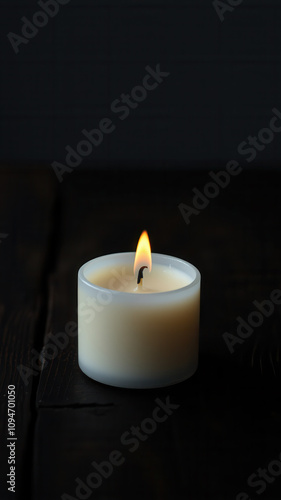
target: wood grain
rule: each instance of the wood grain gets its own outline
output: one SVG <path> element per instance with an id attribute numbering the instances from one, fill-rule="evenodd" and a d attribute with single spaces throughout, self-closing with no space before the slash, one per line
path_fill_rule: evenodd
<path id="1" fill-rule="evenodd" d="M 33 400 L 35 387 L 38 383 L 40 369 L 32 367 L 33 348 L 40 352 L 43 338 L 42 319 L 44 323 L 44 284 L 50 237 L 52 229 L 52 212 L 55 190 L 48 173 L 42 171 L 39 175 L 36 171 L 12 174 L 7 170 L 0 173 L 1 192 L 0 201 L 0 231 L 9 235 L 0 243 L 0 312 L 1 343 L 0 362 L 1 416 L 1 470 L 4 476 L 4 481 L 0 483 L 0 497 L 4 499 L 9 498 L 21 498 L 23 494 L 31 495 L 31 473 L 33 426 L 35 417 Z M 7 492 L 6 475 L 9 471 L 7 463 L 7 391 L 10 384 L 15 385 L 16 395 L 15 419 L 16 423 L 16 494 Z"/>

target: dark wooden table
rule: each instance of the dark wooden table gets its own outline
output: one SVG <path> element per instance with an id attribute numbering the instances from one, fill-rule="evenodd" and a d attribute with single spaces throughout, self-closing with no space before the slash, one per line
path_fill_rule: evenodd
<path id="1" fill-rule="evenodd" d="M 98 498 L 103 500 L 140 499 L 244 500 L 257 498 L 279 500 L 281 489 L 281 411 L 280 388 L 281 306 L 276 304 L 270 314 L 245 338 L 235 344 L 231 353 L 222 334 L 227 332 L 237 337 L 238 316 L 246 320 L 256 308 L 252 301 L 268 300 L 272 291 L 281 288 L 280 218 L 281 214 L 280 173 L 254 168 L 237 176 L 198 215 L 192 215 L 187 225 L 177 206 L 181 204 L 192 205 L 193 187 L 203 190 L 210 178 L 208 172 L 187 172 L 163 168 L 156 173 L 144 167 L 132 174 L 121 169 L 107 170 L 104 166 L 90 173 L 79 171 L 69 174 L 60 185 L 50 169 L 20 170 L 2 167 L 0 177 L 0 230 L 1 412 L 1 471 L 0 498 L 40 500 L 85 498 Z M 177 256 L 191 262 L 201 270 L 202 288 L 199 369 L 192 378 L 176 386 L 155 390 L 125 390 L 102 385 L 86 377 L 77 365 L 76 302 L 77 270 L 87 260 L 106 253 L 134 251 L 141 231 L 147 228 L 153 251 Z M 8 431 L 7 410 L 9 385 L 16 385 L 16 494 L 7 492 Z M 159 401 L 174 404 L 167 418 L 150 433 L 138 438 L 134 447 L 124 444 L 122 436 L 150 418 Z M 107 462 L 115 449 L 119 451 L 123 461 L 111 469 L 103 463 L 103 476 L 91 475 L 93 488 L 75 490 L 78 484 L 86 484 L 88 475 L 98 471 L 92 464 Z M 70 328 L 68 345 L 55 349 L 52 339 Z"/>

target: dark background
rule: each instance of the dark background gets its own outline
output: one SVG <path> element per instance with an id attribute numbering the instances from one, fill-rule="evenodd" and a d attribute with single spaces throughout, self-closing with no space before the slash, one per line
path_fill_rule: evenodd
<path id="1" fill-rule="evenodd" d="M 270 476 L 261 495 L 246 482 L 250 476 L 281 457 L 280 428 L 281 416 L 280 381 L 281 318 L 280 304 L 231 355 L 222 336 L 226 332 L 237 335 L 238 316 L 246 320 L 255 307 L 252 301 L 268 300 L 273 289 L 281 289 L 280 220 L 281 208 L 280 181 L 281 133 L 277 133 L 251 163 L 237 151 L 238 145 L 268 126 L 275 108 L 281 111 L 280 1 L 244 0 L 220 21 L 211 0 L 181 1 L 70 1 L 26 44 L 21 44 L 16 55 L 6 35 L 11 32 L 21 35 L 23 15 L 30 19 L 40 8 L 36 2 L 1 2 L 1 36 L 0 231 L 0 307 L 1 466 L 0 499 L 69 500 L 63 492 L 75 497 L 75 477 L 85 479 L 92 470 L 91 461 L 105 461 L 112 449 L 119 449 L 121 434 L 151 416 L 157 398 L 179 404 L 179 408 L 133 453 L 126 453 L 126 462 L 88 498 L 117 500 L 127 498 L 213 500 L 280 500 L 281 472 Z M 77 336 L 51 360 L 47 360 L 48 335 L 63 332 L 68 322 L 76 320 L 76 287 L 78 267 L 92 258 L 112 252 L 134 251 L 143 228 L 148 230 L 153 251 L 177 256 L 193 263 L 202 273 L 202 286 L 199 369 L 192 378 L 173 387 L 147 391 L 135 391 L 108 387 L 88 379 L 77 367 Z M 65 164 L 66 146 L 75 147 L 83 137 L 80 131 L 94 129 L 105 116 L 112 119 L 117 128 L 59 183 L 51 165 L 54 160 Z M 141 83 L 147 67 L 157 66 L 171 74 L 123 121 L 110 111 L 112 101 Z M 193 206 L 194 187 L 204 193 L 212 171 L 224 171 L 228 160 L 236 159 L 242 170 L 196 215 L 192 214 L 188 225 L 178 206 Z M 16 385 L 16 494 L 7 492 L 7 385 Z M 20 374 L 20 365 L 34 370 L 26 385 Z M 41 366 L 33 360 L 39 352 L 45 360 Z"/>
<path id="2" fill-rule="evenodd" d="M 95 169 L 101 160 L 114 165 L 124 164 L 133 169 L 137 161 L 158 167 L 163 163 L 174 166 L 207 168 L 236 156 L 238 144 L 268 124 L 273 107 L 280 107 L 280 40 L 280 2 L 276 0 L 246 0 L 231 11 L 225 11 L 222 23 L 210 0 L 182 1 L 114 1 L 71 0 L 67 5 L 61 5 L 58 14 L 49 20 L 28 43 L 19 45 L 19 53 L 15 54 L 7 35 L 10 31 L 21 35 L 23 15 L 30 20 L 40 8 L 35 1 L 13 1 L 1 2 L 1 64 L 3 73 L 1 80 L 1 159 L 13 162 L 34 164 L 65 160 L 65 145 L 75 146 L 81 139 L 81 129 L 92 129 L 98 125 L 100 119 L 112 115 L 110 108 L 112 101 L 141 82 L 147 65 L 154 67 L 157 63 L 171 75 L 154 91 L 122 122 L 115 117 L 117 128 L 83 163 Z M 278 138 L 260 155 L 259 164 L 277 166 L 281 151 L 281 142 Z"/>

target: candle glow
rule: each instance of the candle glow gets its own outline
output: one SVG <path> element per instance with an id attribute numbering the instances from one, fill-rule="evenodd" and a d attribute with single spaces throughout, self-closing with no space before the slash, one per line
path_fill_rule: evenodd
<path id="1" fill-rule="evenodd" d="M 104 255 L 91 260 L 83 265 L 78 271 L 78 359 L 81 370 L 92 379 L 112 386 L 139 389 L 162 387 L 180 382 L 195 374 L 198 362 L 200 294 L 200 273 L 192 264 L 172 256 L 151 253 L 150 242 L 145 230 L 138 241 L 136 253 L 130 252 Z M 142 278 L 143 268 L 147 268 Z"/>
<path id="2" fill-rule="evenodd" d="M 139 239 L 136 251 L 135 259 L 134 264 L 134 274 L 138 273 L 139 269 L 143 266 L 147 267 L 149 272 L 151 272 L 152 267 L 151 248 L 149 239 L 148 235 L 146 231 L 143 231 Z"/>

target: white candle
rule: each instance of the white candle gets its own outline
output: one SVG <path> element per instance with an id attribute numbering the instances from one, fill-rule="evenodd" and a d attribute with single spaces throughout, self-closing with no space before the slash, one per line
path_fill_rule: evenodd
<path id="1" fill-rule="evenodd" d="M 92 379 L 114 386 L 130 388 L 149 388 L 167 386 L 187 379 L 196 371 L 198 362 L 199 312 L 200 300 L 200 272 L 192 265 L 177 258 L 153 253 L 151 272 L 147 269 L 143 269 L 143 277 L 138 286 L 134 266 L 135 253 L 122 253 L 108 255 L 91 260 L 81 267 L 78 274 L 78 356 L 80 369 Z"/>

